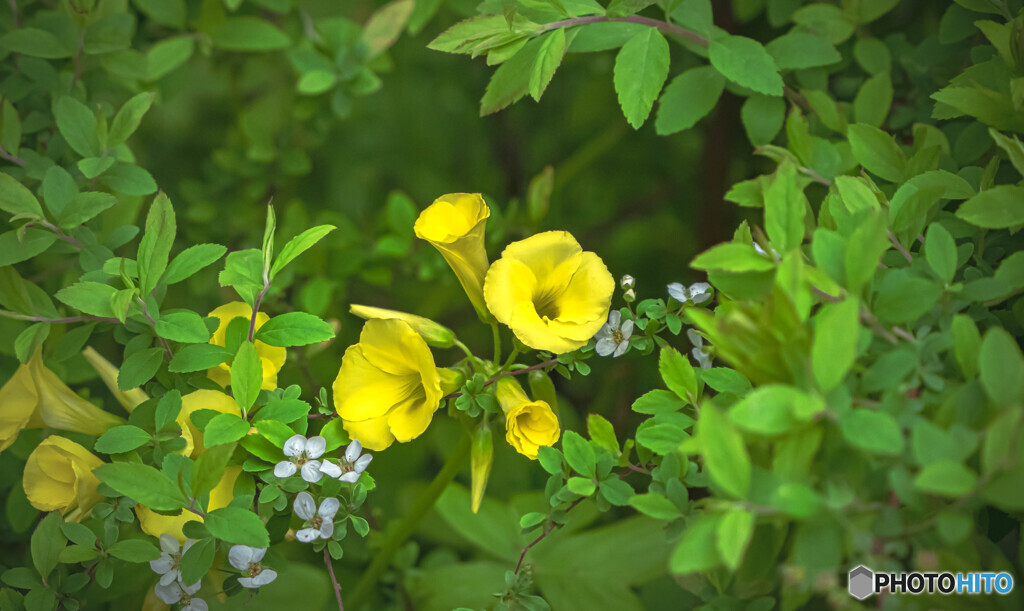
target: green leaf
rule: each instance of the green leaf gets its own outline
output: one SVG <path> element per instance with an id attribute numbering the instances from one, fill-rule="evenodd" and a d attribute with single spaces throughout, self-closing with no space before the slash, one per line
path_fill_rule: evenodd
<path id="1" fill-rule="evenodd" d="M 853 293 L 859 293 L 862 287 L 872 279 L 877 271 L 879 262 L 884 254 L 890 247 L 886 225 L 885 211 L 879 209 L 861 216 L 847 243 L 842 263 L 845 268 L 845 286 Z"/>
<path id="2" fill-rule="evenodd" d="M 159 23 L 180 29 L 184 28 L 187 15 L 187 7 L 184 0 L 132 0 L 142 13 L 151 19 Z M 194 583 L 190 581 L 188 583 Z"/>
<path id="3" fill-rule="evenodd" d="M 223 444 L 230 444 L 243 438 L 250 429 L 250 423 L 236 414 L 222 413 L 212 418 L 207 424 L 204 430 L 203 442 L 206 447 L 211 447 Z"/>
<path id="4" fill-rule="evenodd" d="M 972 378 L 978 373 L 978 361 L 981 344 L 981 338 L 978 328 L 972 319 L 967 314 L 958 314 L 953 317 L 951 327 L 956 358 L 965 377 Z"/>
<path id="5" fill-rule="evenodd" d="M 656 132 L 660 135 L 668 135 L 690 128 L 713 110 L 724 89 L 725 81 L 719 72 L 710 66 L 701 66 L 686 71 L 674 78 L 665 89 L 660 98 L 655 124 Z"/>
<path id="6" fill-rule="evenodd" d="M 131 425 L 124 425 L 109 429 L 95 442 L 94 449 L 98 452 L 109 454 L 128 452 L 146 444 L 152 439 L 151 435 L 141 428 Z"/>
<path id="7" fill-rule="evenodd" d="M 72 57 L 74 50 L 70 48 L 60 39 L 51 32 L 41 29 L 30 27 L 24 27 L 7 32 L 0 40 L 0 44 L 11 52 L 20 53 L 25 55 L 47 59 L 59 59 Z"/>
<path id="8" fill-rule="evenodd" d="M 633 411 L 644 414 L 651 414 L 670 413 L 679 411 L 687 405 L 687 402 L 681 399 L 673 392 L 661 389 L 649 391 L 636 400 L 632 405 Z"/>
<path id="9" fill-rule="evenodd" d="M 97 134 L 97 123 L 95 115 L 87 106 L 71 97 L 63 96 L 57 100 L 54 106 L 54 114 L 59 131 L 72 149 L 82 157 L 100 157 L 103 152 Z"/>
<path id="10" fill-rule="evenodd" d="M 140 387 L 154 377 L 164 360 L 164 352 L 162 348 L 155 347 L 138 351 L 126 358 L 119 371 L 118 378 L 118 389 L 123 390 L 129 390 Z"/>
<path id="11" fill-rule="evenodd" d="M 147 113 L 153 102 L 156 94 L 149 92 L 145 92 L 136 95 L 127 101 L 116 114 L 110 127 L 107 140 L 108 146 L 114 146 L 124 143 L 137 129 L 143 117 Z"/>
<path id="12" fill-rule="evenodd" d="M 567 481 L 568 489 L 575 494 L 585 497 L 593 495 L 596 491 L 597 487 L 593 479 L 580 477 L 570 477 Z"/>
<path id="13" fill-rule="evenodd" d="M 485 116 L 501 110 L 517 101 L 528 94 L 530 78 L 543 38 L 535 37 L 530 40 L 514 55 L 499 66 L 490 79 L 480 104 L 480 116 Z M 509 29 L 506 23 L 504 30 Z"/>
<path id="14" fill-rule="evenodd" d="M 155 328 L 157 335 L 168 340 L 185 343 L 207 343 L 210 339 L 210 332 L 200 316 L 194 312 L 185 310 L 181 311 L 161 314 L 160 320 L 156 323 Z"/>
<path id="15" fill-rule="evenodd" d="M 261 360 L 253 342 L 243 341 L 240 346 L 233 360 L 230 373 L 232 392 L 237 402 L 242 408 L 244 413 L 254 404 L 263 383 L 263 373 Z"/>
<path id="16" fill-rule="evenodd" d="M 333 72 L 322 70 L 312 70 L 302 74 L 297 84 L 297 91 L 302 94 L 307 95 L 318 95 L 327 92 L 334 88 L 338 81 L 337 75 Z"/>
<path id="17" fill-rule="evenodd" d="M 311 409 L 311 405 L 307 402 L 296 399 L 277 399 L 269 401 L 265 406 L 261 407 L 253 418 L 253 422 L 257 422 L 261 420 L 274 420 L 285 423 L 290 423 L 295 421 L 308 415 Z"/>
<path id="18" fill-rule="evenodd" d="M 677 350 L 673 348 L 663 348 L 659 357 L 659 371 L 667 387 L 675 393 L 679 398 L 689 402 L 695 402 L 698 395 L 697 380 L 693 368 L 688 359 Z"/>
<path id="19" fill-rule="evenodd" d="M 14 341 L 15 353 L 19 362 L 25 364 L 31 359 L 37 348 L 40 347 L 49 335 L 50 331 L 50 323 L 36 323 L 28 327 L 17 336 Z"/>
<path id="20" fill-rule="evenodd" d="M 144 464 L 123 462 L 105 464 L 92 471 L 100 480 L 122 495 L 127 496 L 151 509 L 162 511 L 174 511 L 185 507 L 188 502 L 176 484 L 164 474 L 153 467 Z"/>
<path id="21" fill-rule="evenodd" d="M 267 51 L 287 48 L 291 43 L 290 37 L 273 25 L 259 18 L 248 16 L 226 18 L 211 34 L 211 41 L 214 46 L 225 50 L 250 52 Z"/>
<path id="22" fill-rule="evenodd" d="M 858 92 L 853 105 L 855 120 L 860 124 L 880 127 L 884 122 L 892 106 L 893 92 L 891 77 L 887 71 L 874 75 L 866 80 Z"/>
<path id="23" fill-rule="evenodd" d="M 628 122 L 634 129 L 638 129 L 646 120 L 668 76 L 670 53 L 668 43 L 660 32 L 654 28 L 648 28 L 633 37 L 623 45 L 616 57 L 613 80 L 619 103 Z"/>
<path id="24" fill-rule="evenodd" d="M 0 234 L 0 267 L 8 266 L 31 258 L 47 250 L 56 240 L 56 234 L 47 230 L 31 227 L 22 234 L 21 230 L 13 230 Z"/>
<path id="25" fill-rule="evenodd" d="M 897 455 L 903 451 L 904 439 L 898 423 L 891 415 L 885 412 L 862 409 L 852 409 L 841 417 L 840 428 L 844 439 L 852 445 L 872 453 Z"/>
<path id="26" fill-rule="evenodd" d="M 171 203 L 165 194 L 161 192 L 154 199 L 147 216 L 145 232 L 139 246 L 137 258 L 139 272 L 140 288 L 141 295 L 148 295 L 156 285 L 167 267 L 169 253 L 176 235 L 176 224 L 175 213 Z"/>
<path id="27" fill-rule="evenodd" d="M 218 244 L 198 244 L 185 249 L 171 260 L 164 273 L 163 282 L 168 285 L 174 284 L 184 280 L 219 260 L 227 251 L 226 247 Z"/>
<path id="28" fill-rule="evenodd" d="M 269 547 L 269 537 L 263 523 L 257 515 L 251 511 L 240 507 L 229 506 L 208 513 L 205 518 L 205 525 L 213 536 L 228 543 L 264 547 Z"/>
<path id="29" fill-rule="evenodd" d="M 571 468 L 579 474 L 593 478 L 595 475 L 596 459 L 594 451 L 590 444 L 581 436 L 574 431 L 569 430 L 564 433 L 562 441 L 562 446 L 566 460 Z"/>
<path id="30" fill-rule="evenodd" d="M 771 56 L 779 70 L 796 70 L 830 65 L 840 62 L 843 58 L 830 42 L 816 35 L 794 29 L 788 33 L 773 40 L 764 47 Z"/>
<path id="31" fill-rule="evenodd" d="M 285 347 L 302 346 L 327 341 L 334 337 L 333 327 L 328 323 L 313 315 L 302 312 L 290 312 L 273 317 L 260 327 L 254 338 L 272 346 Z"/>
<path id="32" fill-rule="evenodd" d="M 25 214 L 40 218 L 44 216 L 42 208 L 34 194 L 17 180 L 5 173 L 0 173 L 0 209 L 13 215 Z"/>
<path id="33" fill-rule="evenodd" d="M 708 386 L 720 393 L 730 393 L 738 396 L 742 395 L 751 389 L 751 383 L 740 373 L 732 369 L 721 367 L 716 367 L 708 369 L 703 369 L 699 372 L 701 380 Z"/>
<path id="34" fill-rule="evenodd" d="M 1004 135 L 992 128 L 989 128 L 989 133 L 997 145 L 1006 153 L 1012 164 L 1020 175 L 1024 177 L 1024 146 L 1016 135 L 1009 137 Z"/>
<path id="35" fill-rule="evenodd" d="M 627 506 L 631 498 L 635 495 L 635 491 L 630 484 L 619 478 L 618 475 L 612 474 L 599 483 L 598 489 L 601 497 L 612 505 L 620 507 Z"/>
<path id="36" fill-rule="evenodd" d="M 946 460 L 931 463 L 925 466 L 919 474 L 914 478 L 914 487 L 924 492 L 946 497 L 955 498 L 967 495 L 972 491 L 977 481 L 977 475 L 959 462 Z"/>
<path id="37" fill-rule="evenodd" d="M 767 271 L 773 269 L 775 265 L 773 261 L 765 256 L 759 254 L 752 245 L 741 243 L 726 243 L 715 246 L 699 255 L 691 262 L 690 266 L 695 269 L 734 272 Z"/>
<path id="38" fill-rule="evenodd" d="M 116 197 L 108 193 L 96 192 L 83 192 L 75 195 L 57 218 L 57 224 L 64 229 L 72 229 L 82 224 L 115 205 L 118 201 Z"/>
<path id="39" fill-rule="evenodd" d="M 779 96 L 783 95 L 783 81 L 779 73 L 779 69 L 772 57 L 760 43 L 752 39 L 740 36 L 723 35 L 710 38 L 708 49 L 710 62 L 721 74 L 738 85 L 766 95 Z"/>
<path id="40" fill-rule="evenodd" d="M 97 540 L 95 533 L 88 527 L 77 522 L 64 522 L 60 525 L 63 533 L 69 541 L 80 545 L 89 546 L 93 546 Z"/>
<path id="41" fill-rule="evenodd" d="M 783 98 L 759 94 L 754 94 L 747 98 L 741 109 L 741 119 L 750 142 L 755 145 L 769 144 L 779 132 L 785 120 L 786 103 Z"/>
<path id="42" fill-rule="evenodd" d="M 157 559 L 160 555 L 160 550 L 152 542 L 142 539 L 127 539 L 118 541 L 108 548 L 108 552 L 114 557 L 128 562 L 137 563 L 147 562 Z"/>
<path id="43" fill-rule="evenodd" d="M 118 194 L 130 196 L 144 196 L 156 192 L 158 186 L 150 173 L 144 169 L 129 163 L 117 162 L 101 176 L 103 183 Z"/>
<path id="44" fill-rule="evenodd" d="M 193 35 L 186 35 L 175 38 L 166 38 L 155 43 L 147 52 L 145 57 L 146 61 L 148 80 L 153 81 L 158 80 L 183 64 L 192 56 L 195 46 L 195 41 Z"/>
<path id="45" fill-rule="evenodd" d="M 887 274 L 877 286 L 873 311 L 880 319 L 895 323 L 911 322 L 918 319 L 934 306 L 941 296 L 943 290 L 933 281 L 912 276 L 905 270 L 896 270 Z"/>
<path id="46" fill-rule="evenodd" d="M 1011 335 L 1004 328 L 994 327 L 986 332 L 978 354 L 978 366 L 981 383 L 986 393 L 995 404 L 1002 408 L 1024 400 L 1024 357 L 1019 346 Z"/>
<path id="47" fill-rule="evenodd" d="M 79 192 L 78 188 L 73 178 L 64 168 L 55 165 L 49 168 L 44 176 L 42 186 L 42 194 L 47 208 L 52 215 L 58 218 L 63 210 Z M 0 208 L 6 209 L 3 203 L 7 189 L 5 182 L 9 177 L 0 174 Z M 36 198 L 29 193 L 34 202 Z M 33 204 L 38 208 L 38 203 Z"/>
<path id="48" fill-rule="evenodd" d="M 530 95 L 535 101 L 539 101 L 562 61 L 566 48 L 565 28 L 558 28 L 542 36 L 542 43 L 538 51 L 537 57 L 530 73 L 529 88 Z"/>
<path id="49" fill-rule="evenodd" d="M 999 185 L 981 192 L 964 202 L 956 212 L 956 216 L 975 226 L 991 229 L 999 229 L 1024 224 L 1024 187 L 1009 185 Z"/>
<path id="50" fill-rule="evenodd" d="M 952 282 L 957 268 L 957 248 L 953 238 L 943 226 L 937 223 L 933 223 L 929 227 L 926 234 L 925 247 L 925 256 L 929 265 L 936 274 L 944 283 L 948 284 Z"/>
<path id="51" fill-rule="evenodd" d="M 332 225 L 321 225 L 307 230 L 303 232 L 288 242 L 281 250 L 270 271 L 270 276 L 271 280 L 275 277 L 277 273 L 287 265 L 299 255 L 313 246 L 329 233 L 337 228 Z"/>
<path id="52" fill-rule="evenodd" d="M 807 30 L 817 34 L 837 45 L 849 38 L 857 26 L 851 19 L 847 12 L 832 4 L 814 3 L 802 7 L 793 12 L 792 19 L 795 23 Z"/>
<path id="53" fill-rule="evenodd" d="M 653 518 L 660 520 L 675 520 L 681 516 L 679 509 L 670 501 L 665 497 L 659 494 L 650 493 L 636 495 L 630 498 L 629 504 L 642 513 Z"/>
<path id="54" fill-rule="evenodd" d="M 204 434 L 204 444 L 207 448 L 195 461 L 192 466 L 191 484 L 193 495 L 197 498 L 201 497 L 214 489 L 222 478 L 226 467 L 231 458 L 236 446 L 232 443 L 219 444 L 211 442 L 209 436 L 210 427 L 214 424 L 218 417 L 214 417 L 208 424 Z"/>
<path id="55" fill-rule="evenodd" d="M 614 428 L 610 422 L 600 415 L 591 413 L 587 419 L 587 426 L 588 434 L 594 443 L 611 451 L 613 455 L 617 456 L 620 451 Z"/>
<path id="56" fill-rule="evenodd" d="M 180 566 L 182 583 L 198 583 L 209 571 L 214 560 L 217 546 L 215 538 L 207 537 L 196 542 L 183 554 Z"/>
<path id="57" fill-rule="evenodd" d="M 726 415 L 709 402 L 704 402 L 694 430 L 704 458 L 706 470 L 711 480 L 721 488 L 730 497 L 742 499 L 746 498 L 750 488 L 751 474 L 751 460 L 741 435 Z"/>
<path id="58" fill-rule="evenodd" d="M 818 397 L 789 386 L 768 385 L 757 388 L 731 407 L 728 412 L 729 419 L 742 429 L 753 433 L 770 436 L 780 435 L 790 431 L 810 420 L 817 414 L 825 409 L 823 401 Z"/>
<path id="59" fill-rule="evenodd" d="M 373 59 L 391 47 L 399 37 L 414 10 L 416 2 L 412 0 L 392 0 L 373 13 L 367 21 L 363 28 L 362 39 L 367 48 L 367 59 Z"/>
<path id="60" fill-rule="evenodd" d="M 842 382 L 855 360 L 860 332 L 859 321 L 859 301 L 851 296 L 841 302 L 824 305 L 815 318 L 816 322 L 812 350 L 812 366 L 815 378 L 820 388 L 826 392 Z"/>
<path id="61" fill-rule="evenodd" d="M 719 565 L 721 561 L 719 557 L 717 542 L 720 517 L 707 514 L 701 514 L 692 521 L 688 523 L 680 541 L 673 553 L 670 560 L 670 570 L 675 574 L 683 574 L 706 571 Z"/>
<path id="62" fill-rule="evenodd" d="M 232 356 L 230 352 L 221 346 L 209 344 L 195 344 L 186 346 L 175 355 L 169 365 L 169 371 L 173 373 L 185 373 L 205 370 L 216 366 L 229 360 Z"/>
<path id="63" fill-rule="evenodd" d="M 848 126 L 847 133 L 853 155 L 857 162 L 869 171 L 890 182 L 899 183 L 902 179 L 906 164 L 905 158 L 898 146 L 890 135 L 874 126 L 857 123 Z"/>
<path id="64" fill-rule="evenodd" d="M 56 298 L 67 305 L 90 315 L 105 317 L 113 317 L 113 312 L 111 305 L 111 300 L 117 291 L 111 286 L 97 282 L 85 281 L 68 286 L 55 293 Z"/>
<path id="65" fill-rule="evenodd" d="M 796 170 L 792 163 L 781 165 L 773 181 L 764 193 L 765 221 L 765 229 L 771 242 L 783 254 L 800 247 L 803 240 L 804 230 L 803 218 L 808 205 L 806 198 L 796 179 Z"/>
<path id="66" fill-rule="evenodd" d="M 180 391 L 176 390 L 171 390 L 164 394 L 159 400 L 154 415 L 154 422 L 156 431 L 160 431 L 170 424 L 175 422 L 182 408 L 182 399 Z"/>
<path id="67" fill-rule="evenodd" d="M 63 521 L 60 512 L 49 512 L 40 522 L 32 534 L 30 545 L 32 561 L 42 579 L 46 580 L 58 563 L 60 553 L 66 543 L 61 527 Z"/>
<path id="68" fill-rule="evenodd" d="M 652 420 L 649 420 L 638 428 L 636 435 L 637 443 L 660 455 L 668 455 L 679 450 L 681 445 L 691 438 L 684 428 L 675 423 L 656 423 Z"/>
<path id="69" fill-rule="evenodd" d="M 739 509 L 735 509 L 722 516 L 717 529 L 717 545 L 720 556 L 727 567 L 733 570 L 737 569 L 742 559 L 752 535 L 755 521 L 754 516 L 751 512 Z"/>

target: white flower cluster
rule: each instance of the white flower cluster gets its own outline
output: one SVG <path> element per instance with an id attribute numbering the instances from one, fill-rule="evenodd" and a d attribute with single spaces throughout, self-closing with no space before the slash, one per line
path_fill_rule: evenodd
<path id="1" fill-rule="evenodd" d="M 311 483 L 318 483 L 324 475 L 354 484 L 372 460 L 372 456 L 368 454 L 360 455 L 362 451 L 361 443 L 357 440 L 353 440 L 346 449 L 343 459 L 336 464 L 327 459 L 320 460 L 326 450 L 326 439 L 320 435 L 308 438 L 297 433 L 285 442 L 283 452 L 288 459 L 275 464 L 274 475 L 279 478 L 291 477 L 298 472 L 305 481 Z"/>
<path id="2" fill-rule="evenodd" d="M 311 542 L 319 538 L 329 539 L 334 531 L 334 518 L 340 507 L 340 501 L 336 498 L 331 497 L 323 500 L 318 507 L 312 495 L 304 491 L 296 496 L 293 507 L 296 515 L 305 521 L 304 527 L 296 533 L 296 538 L 303 542 Z"/>
<path id="3" fill-rule="evenodd" d="M 631 320 L 622 321 L 620 311 L 612 310 L 609 314 L 609 321 L 598 332 L 594 337 L 596 341 L 595 351 L 601 356 L 608 356 L 619 357 L 627 351 L 635 323 Z"/>
<path id="4" fill-rule="evenodd" d="M 679 302 L 684 304 L 688 302 L 695 304 L 703 303 L 712 297 L 713 291 L 708 283 L 700 282 L 687 286 L 677 282 L 667 285 L 668 293 L 672 298 Z"/>
<path id="5" fill-rule="evenodd" d="M 160 542 L 161 554 L 157 559 L 150 561 L 151 569 L 161 577 L 154 589 L 156 595 L 160 600 L 169 605 L 184 603 L 180 611 L 208 611 L 207 602 L 193 595 L 201 588 L 201 580 L 191 585 L 184 584 L 181 579 L 181 560 L 184 554 L 196 541 L 188 538 L 183 547 L 179 545 L 178 539 L 167 533 L 160 535 Z"/>
<path id="6" fill-rule="evenodd" d="M 238 579 L 240 586 L 251 589 L 255 589 L 273 582 L 277 576 L 277 572 L 272 569 L 264 568 L 261 562 L 268 548 L 259 548 L 243 545 L 236 545 L 231 548 L 228 557 L 229 563 L 241 572 L 243 576 Z"/>

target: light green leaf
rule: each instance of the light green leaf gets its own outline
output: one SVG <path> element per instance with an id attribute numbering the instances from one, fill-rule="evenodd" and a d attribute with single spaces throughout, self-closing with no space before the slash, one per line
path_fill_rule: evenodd
<path id="1" fill-rule="evenodd" d="M 303 232 L 288 242 L 281 250 L 273 264 L 270 271 L 270 277 L 272 281 L 276 274 L 298 256 L 313 246 L 329 233 L 337 228 L 332 225 L 321 225 L 309 229 Z"/>
<path id="2" fill-rule="evenodd" d="M 135 352 L 123 362 L 118 375 L 118 389 L 123 390 L 130 390 L 141 386 L 155 376 L 164 360 L 164 352 L 162 348 L 154 347 Z"/>
<path id="3" fill-rule="evenodd" d="M 746 498 L 750 488 L 751 474 L 751 461 L 742 437 L 728 417 L 710 402 L 704 402 L 696 426 L 696 436 L 703 455 L 707 472 L 712 481 L 716 484 L 730 497 L 741 499 Z"/>
<path id="4" fill-rule="evenodd" d="M 959 462 L 946 460 L 931 463 L 925 466 L 919 474 L 914 478 L 914 487 L 924 492 L 951 498 L 955 498 L 967 495 L 972 491 L 977 481 L 977 475 Z"/>
<path id="5" fill-rule="evenodd" d="M 682 537 L 670 559 L 670 570 L 675 574 L 683 574 L 706 571 L 715 567 L 721 562 L 718 552 L 717 542 L 720 517 L 707 514 L 700 514 L 691 521 L 683 532 Z"/>
<path id="6" fill-rule="evenodd" d="M 166 269 L 169 255 L 176 233 L 176 222 L 175 213 L 171 203 L 165 194 L 161 192 L 154 199 L 147 216 L 145 232 L 139 246 L 137 258 L 140 282 L 140 292 L 144 295 L 148 295 L 156 285 Z"/>
<path id="7" fill-rule="evenodd" d="M 118 201 L 116 197 L 110 194 L 101 192 L 83 192 L 75 195 L 57 218 L 57 224 L 64 229 L 72 229 L 81 225 L 106 210 L 114 206 Z"/>
<path id="8" fill-rule="evenodd" d="M 13 215 L 26 214 L 41 218 L 44 216 L 42 208 L 34 194 L 27 188 L 11 176 L 5 173 L 0 173 L 0 209 Z"/>
<path id="9" fill-rule="evenodd" d="M 628 122 L 634 129 L 638 129 L 646 120 L 667 78 L 670 60 L 669 46 L 663 35 L 656 28 L 648 28 L 633 37 L 623 45 L 616 57 L 613 80 L 619 103 Z"/>
<path id="10" fill-rule="evenodd" d="M 185 249 L 172 260 L 167 267 L 162 280 L 167 285 L 175 284 L 184 280 L 219 260 L 227 250 L 224 246 L 217 244 L 198 244 Z"/>
<path id="11" fill-rule="evenodd" d="M 273 317 L 261 326 L 256 334 L 255 339 L 272 346 L 287 347 L 300 346 L 327 341 L 334 337 L 334 329 L 330 324 L 313 315 L 302 312 L 290 312 Z"/>
<path id="12" fill-rule="evenodd" d="M 535 101 L 539 101 L 562 61 L 566 48 L 565 28 L 557 28 L 551 32 L 545 34 L 536 59 L 530 74 L 529 87 L 530 94 Z"/>
<path id="13" fill-rule="evenodd" d="M 792 70 L 803 69 L 834 64 L 842 60 L 842 56 L 829 41 L 810 33 L 794 29 L 788 33 L 769 42 L 765 48 L 774 60 L 777 67 L 782 70 Z"/>
<path id="14" fill-rule="evenodd" d="M 859 302 L 855 297 L 851 296 L 838 303 L 824 305 L 815 318 L 816 322 L 812 350 L 812 365 L 815 378 L 822 390 L 830 390 L 841 382 L 854 363 L 860 331 L 859 322 Z"/>
<path id="15" fill-rule="evenodd" d="M 120 462 L 101 465 L 93 472 L 100 480 L 122 495 L 127 496 L 151 509 L 162 511 L 173 511 L 185 507 L 188 502 L 176 484 L 163 473 L 153 467 L 139 463 Z"/>
<path id="16" fill-rule="evenodd" d="M 866 80 L 858 92 L 853 105 L 855 120 L 861 124 L 879 127 L 883 124 L 891 108 L 893 97 L 893 90 L 890 72 L 883 72 L 874 75 Z"/>
<path id="17" fill-rule="evenodd" d="M 97 124 L 95 114 L 81 102 L 68 96 L 63 96 L 57 100 L 54 106 L 54 113 L 59 131 L 72 149 L 82 157 L 98 157 L 103 154 L 97 134 Z"/>
<path id="18" fill-rule="evenodd" d="M 681 399 L 688 402 L 692 402 L 696 400 L 698 393 L 696 376 L 693 367 L 687 358 L 674 348 L 662 348 L 659 358 L 659 371 L 667 387 L 671 390 Z"/>
<path id="19" fill-rule="evenodd" d="M 712 65 L 725 77 L 739 85 L 760 93 L 772 96 L 781 96 L 783 92 L 783 81 L 778 71 L 778 67 L 772 57 L 758 41 L 739 36 L 725 35 L 712 38 L 709 42 L 709 58 Z"/>
<path id="20" fill-rule="evenodd" d="M 629 504 L 642 513 L 653 518 L 660 520 L 674 520 L 681 516 L 679 509 L 670 501 L 665 497 L 659 494 L 650 493 L 636 495 L 630 498 Z"/>
<path id="21" fill-rule="evenodd" d="M 211 34 L 211 41 L 215 47 L 226 50 L 252 52 L 267 51 L 286 48 L 291 44 L 290 38 L 278 28 L 266 21 L 252 16 L 227 17 Z"/>
<path id="22" fill-rule="evenodd" d="M 242 341 L 232 363 L 230 375 L 232 391 L 237 402 L 242 408 L 244 413 L 254 404 L 262 385 L 263 379 L 263 373 L 261 359 L 253 343 L 248 341 Z"/>
<path id="23" fill-rule="evenodd" d="M 176 354 L 169 365 L 169 371 L 176 373 L 185 373 L 195 371 L 200 371 L 214 367 L 230 359 L 232 354 L 223 347 L 211 344 L 193 344 L 185 347 Z"/>
<path id="24" fill-rule="evenodd" d="M 155 93 L 145 92 L 136 95 L 127 101 L 115 115 L 108 134 L 108 146 L 115 146 L 124 142 L 136 131 L 143 117 L 148 111 L 152 104 L 155 97 Z"/>
<path id="25" fill-rule="evenodd" d="M 785 120 L 786 101 L 780 97 L 758 94 L 754 94 L 745 101 L 741 110 L 741 119 L 750 142 L 755 145 L 769 144 L 775 137 L 782 127 Z"/>
<path id="26" fill-rule="evenodd" d="M 1024 187 L 1009 185 L 999 185 L 975 195 L 963 203 L 956 212 L 956 216 L 976 226 L 991 229 L 999 229 L 1024 224 Z"/>
<path id="27" fill-rule="evenodd" d="M 939 278 L 947 284 L 952 283 L 957 267 L 957 249 L 954 239 L 944 227 L 938 223 L 934 223 L 927 229 L 925 244 L 925 256 L 929 265 Z"/>
<path id="28" fill-rule="evenodd" d="M 209 512 L 205 518 L 205 525 L 213 536 L 228 543 L 261 547 L 269 547 L 269 537 L 262 521 L 256 513 L 240 507 L 229 506 Z"/>
<path id="29" fill-rule="evenodd" d="M 899 183 L 902 179 L 906 164 L 905 158 L 898 146 L 890 135 L 874 126 L 857 123 L 848 126 L 847 132 L 853 155 L 857 162 L 869 171 L 890 182 Z"/>
<path id="30" fill-rule="evenodd" d="M 210 333 L 203 320 L 197 313 L 190 311 L 178 311 L 180 312 L 163 313 L 154 328 L 159 336 L 172 341 L 187 343 L 207 343 L 210 338 Z"/>
<path id="31" fill-rule="evenodd" d="M 780 166 L 773 181 L 765 191 L 764 196 L 765 218 L 765 229 L 773 245 L 783 254 L 798 248 L 803 241 L 804 227 L 803 218 L 808 205 L 807 200 L 797 181 L 795 168 L 790 162 Z"/>
<path id="32" fill-rule="evenodd" d="M 62 302 L 87 314 L 104 317 L 112 317 L 111 300 L 116 291 L 113 287 L 98 282 L 84 281 L 66 287 L 57 292 L 55 297 Z"/>
<path id="33" fill-rule="evenodd" d="M 222 413 L 212 418 L 207 424 L 204 430 L 203 441 L 204 446 L 210 448 L 224 444 L 230 444 L 243 438 L 250 429 L 250 424 L 244 419 L 234 414 L 228 413 Z"/>
<path id="34" fill-rule="evenodd" d="M 759 254 L 752 245 L 740 243 L 725 243 L 714 247 L 698 255 L 690 264 L 694 269 L 735 272 L 765 271 L 773 269 L 775 265 L 773 261 L 765 256 Z"/>
<path id="35" fill-rule="evenodd" d="M 673 79 L 665 89 L 660 98 L 655 124 L 656 132 L 660 135 L 667 135 L 688 129 L 713 110 L 724 89 L 725 81 L 718 71 L 709 66 L 702 66 L 685 71 Z"/>
<path id="36" fill-rule="evenodd" d="M 95 442 L 94 449 L 98 452 L 109 454 L 128 452 L 146 444 L 152 439 L 151 435 L 141 428 L 131 425 L 124 425 L 109 429 Z"/>
<path id="37" fill-rule="evenodd" d="M 725 514 L 720 520 L 717 529 L 717 545 L 719 553 L 726 566 L 733 570 L 737 569 L 752 535 L 755 521 L 754 516 L 751 512 L 739 509 L 735 509 Z"/>
<path id="38" fill-rule="evenodd" d="M 978 355 L 978 366 L 981 383 L 986 393 L 997 406 L 1006 407 L 1024 399 L 1024 357 L 1019 346 L 1011 335 L 1004 328 L 994 327 L 986 332 L 981 344 Z"/>
<path id="39" fill-rule="evenodd" d="M 851 410 L 841 417 L 840 428 L 845 440 L 852 445 L 872 453 L 896 455 L 902 452 L 904 439 L 898 423 L 889 413 L 861 408 Z"/>

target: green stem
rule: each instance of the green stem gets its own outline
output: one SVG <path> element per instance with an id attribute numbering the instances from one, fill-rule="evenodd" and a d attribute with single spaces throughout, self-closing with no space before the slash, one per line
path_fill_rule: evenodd
<path id="1" fill-rule="evenodd" d="M 497 367 L 501 365 L 501 341 L 500 330 L 497 322 L 491 322 L 494 347 L 494 363 Z"/>
<path id="2" fill-rule="evenodd" d="M 456 446 L 448 456 L 442 468 L 417 500 L 412 508 L 378 552 L 354 589 L 349 605 L 353 609 L 358 611 L 363 607 L 381 575 L 389 566 L 394 555 L 417 528 L 425 516 L 433 507 L 438 499 L 464 465 L 470 453 L 471 439 L 470 434 L 463 434 Z"/>

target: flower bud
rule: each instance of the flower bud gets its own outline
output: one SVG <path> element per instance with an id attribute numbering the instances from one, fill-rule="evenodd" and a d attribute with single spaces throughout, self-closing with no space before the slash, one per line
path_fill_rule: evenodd
<path id="1" fill-rule="evenodd" d="M 91 347 L 86 347 L 81 353 L 97 372 L 102 380 L 120 404 L 130 413 L 140 404 L 149 399 L 148 395 L 140 388 L 123 391 L 118 387 L 117 381 L 119 370 Z"/>
<path id="2" fill-rule="evenodd" d="M 559 420 L 547 402 L 539 400 L 531 401 L 517 381 L 510 377 L 504 377 L 497 383 L 496 396 L 506 417 L 506 440 L 518 452 L 531 459 L 537 459 L 539 446 L 553 446 L 560 436 Z"/>
<path id="3" fill-rule="evenodd" d="M 635 291 L 631 288 L 624 292 L 623 298 L 627 303 L 631 303 L 635 301 L 636 298 Z"/>
<path id="4" fill-rule="evenodd" d="M 627 274 L 621 277 L 620 283 L 620 287 L 625 290 L 634 288 L 635 280 L 633 276 Z"/>
<path id="5" fill-rule="evenodd" d="M 23 486 L 29 502 L 36 508 L 42 511 L 60 510 L 68 521 L 79 521 L 90 513 L 93 506 L 104 498 L 96 491 L 100 480 L 91 472 L 103 464 L 102 460 L 80 445 L 63 437 L 53 435 L 43 440 L 31 453 L 26 463 L 23 476 Z"/>
<path id="6" fill-rule="evenodd" d="M 454 345 L 455 335 L 453 331 L 442 325 L 427 318 L 399 311 L 354 304 L 349 307 L 351 313 L 364 319 L 396 319 L 404 321 L 410 325 L 429 345 L 440 348 L 448 348 Z"/>
<path id="7" fill-rule="evenodd" d="M 472 495 L 471 508 L 473 513 L 477 513 L 483 499 L 493 461 L 493 434 L 485 418 L 473 432 L 471 450 L 471 487 Z"/>

